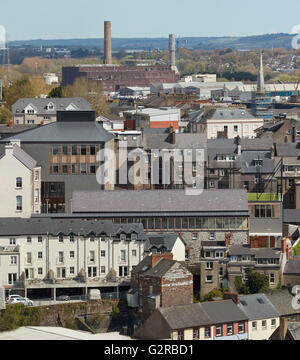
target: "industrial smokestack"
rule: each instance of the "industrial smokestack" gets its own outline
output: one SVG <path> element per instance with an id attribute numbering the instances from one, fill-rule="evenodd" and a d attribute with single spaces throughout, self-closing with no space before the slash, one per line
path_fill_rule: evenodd
<path id="1" fill-rule="evenodd" d="M 111 37 L 111 22 L 109 21 L 105 21 L 104 26 L 104 64 L 108 64 L 108 65 L 112 64 L 112 56 Z"/>
<path id="2" fill-rule="evenodd" d="M 170 34 L 169 37 L 169 57 L 170 65 L 171 69 L 174 69 L 176 66 L 176 38 L 174 34 Z"/>

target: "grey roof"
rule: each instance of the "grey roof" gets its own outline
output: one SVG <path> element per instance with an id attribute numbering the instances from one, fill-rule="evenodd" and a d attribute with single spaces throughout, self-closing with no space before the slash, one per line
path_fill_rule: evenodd
<path id="1" fill-rule="evenodd" d="M 75 191 L 73 194 L 73 213 L 83 213 L 87 212 L 94 213 L 111 213 L 115 212 L 120 213 L 150 213 L 185 212 L 189 213 L 194 212 L 216 213 L 221 212 L 227 213 L 234 212 L 239 212 L 248 213 L 248 202 L 246 190 L 205 190 L 199 195 L 195 194 L 190 196 L 183 190 L 150 190 L 138 191 L 126 190 L 104 191 Z"/>
<path id="2" fill-rule="evenodd" d="M 201 303 L 196 303 L 194 304 L 182 305 L 165 308 L 159 308 L 158 310 L 170 327 L 170 328 L 174 330 L 179 329 L 189 328 L 208 325 L 212 325 L 214 323 L 208 315 L 204 309 Z"/>
<path id="3" fill-rule="evenodd" d="M 34 128 L 38 127 L 38 125 L 16 125 L 10 126 L 6 124 L 0 124 L 0 134 L 16 134 L 21 133 L 25 131 L 30 130 Z"/>
<path id="4" fill-rule="evenodd" d="M 66 110 L 67 107 L 71 104 L 75 106 L 75 110 L 91 110 L 91 106 L 89 102 L 82 98 L 45 98 L 47 99 L 41 98 L 24 98 L 19 100 L 12 105 L 12 112 L 16 115 L 24 114 L 24 110 L 28 105 L 32 105 L 37 110 L 38 114 L 54 114 L 58 111 Z M 46 110 L 46 106 L 51 103 L 55 106 L 53 110 Z"/>
<path id="5" fill-rule="evenodd" d="M 56 237 L 59 234 L 68 235 L 73 234 L 86 236 L 92 233 L 96 236 L 103 235 L 110 235 L 114 236 L 123 232 L 126 234 L 137 233 L 139 241 L 148 239 L 144 233 L 144 229 L 142 224 L 114 224 L 109 221 L 87 221 L 80 219 L 71 220 L 67 219 L 34 218 L 27 219 L 17 218 L 0 218 L 0 236 L 39 235 L 45 235 L 48 233 Z"/>
<path id="6" fill-rule="evenodd" d="M 266 296 L 265 294 L 261 293 L 259 294 L 240 296 L 241 303 L 237 306 L 248 316 L 249 320 L 255 320 L 279 317 L 280 315 L 274 306 Z"/>
<path id="7" fill-rule="evenodd" d="M 213 120 L 221 120 L 226 119 L 224 120 L 231 119 L 255 119 L 255 118 L 250 112 L 245 109 L 225 108 L 223 109 L 215 109 L 211 111 L 207 114 L 206 118 Z"/>
<path id="8" fill-rule="evenodd" d="M 13 156 L 17 159 L 25 166 L 30 170 L 33 171 L 34 169 L 37 165 L 37 161 L 35 160 L 28 154 L 17 145 L 15 143 L 13 146 Z"/>
<path id="9" fill-rule="evenodd" d="M 284 209 L 283 212 L 283 222 L 289 224 L 300 224 L 300 209 Z"/>
<path id="10" fill-rule="evenodd" d="M 171 133 L 155 133 L 147 132 L 144 133 L 143 142 L 144 148 L 149 150 L 154 149 L 202 149 L 207 150 L 207 141 L 206 134 L 192 133 L 175 133 L 175 144 L 171 143 Z"/>
<path id="11" fill-rule="evenodd" d="M 242 151 L 246 150 L 251 151 L 270 151 L 272 147 L 273 143 L 272 138 L 263 138 L 265 139 L 259 138 L 255 138 L 253 139 L 241 139 L 241 145 Z"/>
<path id="12" fill-rule="evenodd" d="M 144 274 L 145 276 L 150 277 L 160 278 L 164 276 L 176 263 L 179 263 L 176 261 L 163 258 L 152 268 L 148 269 Z"/>
<path id="13" fill-rule="evenodd" d="M 288 289 L 283 289 L 285 290 L 278 291 L 274 291 L 266 294 L 271 303 L 273 304 L 276 309 L 280 314 L 280 316 L 286 316 L 296 314 L 300 314 L 300 309 L 296 310 L 293 308 L 292 303 L 294 296 Z"/>
<path id="14" fill-rule="evenodd" d="M 249 174 L 255 174 L 259 171 L 260 173 L 265 174 L 272 173 L 274 170 L 274 159 L 271 158 L 271 152 L 269 151 L 243 151 L 241 156 L 242 164 L 242 173 Z M 262 166 L 258 166 L 260 167 L 254 165 L 254 160 L 262 160 Z"/>
<path id="15" fill-rule="evenodd" d="M 289 274 L 298 275 L 300 279 L 300 257 L 298 256 L 296 256 L 292 258 L 287 262 L 283 272 L 285 274 Z"/>
<path id="16" fill-rule="evenodd" d="M 276 155 L 279 157 L 283 156 L 284 157 L 296 157 L 300 155 L 300 149 L 296 146 L 299 144 L 295 143 L 277 143 L 276 146 Z"/>
<path id="17" fill-rule="evenodd" d="M 224 301 L 219 301 L 202 303 L 202 306 L 205 311 L 212 320 L 213 323 L 218 324 L 239 321 L 244 321 L 248 320 L 248 316 L 238 308 L 238 306 L 231 300 L 222 300 Z"/>
<path id="18" fill-rule="evenodd" d="M 167 251 L 172 251 L 173 248 L 175 243 L 179 236 L 179 235 L 175 233 L 171 233 L 169 234 L 150 234 L 149 233 L 147 242 L 145 243 L 145 247 L 146 251 L 151 249 L 154 247 L 159 250 L 163 248 Z"/>
<path id="19" fill-rule="evenodd" d="M 239 256 L 246 255 L 251 255 L 255 257 L 257 259 L 270 259 L 279 258 L 280 260 L 281 254 L 280 249 L 272 248 L 252 248 L 251 249 L 249 245 L 233 245 L 229 247 L 229 256 L 236 256 L 241 255 Z"/>
<path id="20" fill-rule="evenodd" d="M 67 121 L 65 122 L 55 122 L 22 133 L 18 135 L 18 139 L 23 143 L 83 143 L 81 142 L 90 143 L 106 142 L 113 139 L 113 135 L 106 131 L 101 124 L 93 121 L 87 122 Z M 15 138 L 16 136 L 0 140 L 0 142 L 7 142 Z"/>
<path id="21" fill-rule="evenodd" d="M 210 160 L 215 160 L 218 154 L 219 155 L 237 155 L 237 150 L 238 150 L 237 146 L 236 141 L 235 139 L 208 139 L 207 142 L 208 151 L 208 155 Z"/>

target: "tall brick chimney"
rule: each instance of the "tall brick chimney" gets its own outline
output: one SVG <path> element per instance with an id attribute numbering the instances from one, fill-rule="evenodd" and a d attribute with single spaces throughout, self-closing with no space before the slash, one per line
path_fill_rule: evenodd
<path id="1" fill-rule="evenodd" d="M 162 259 L 174 260 L 173 259 L 173 254 L 171 253 L 166 253 L 162 254 L 152 254 L 151 257 L 151 268 L 152 268 Z"/>
<path id="2" fill-rule="evenodd" d="M 281 241 L 281 251 L 284 255 L 286 253 L 287 247 L 287 242 L 286 237 L 283 237 Z"/>
<path id="3" fill-rule="evenodd" d="M 109 65 L 113 64 L 112 63 L 112 56 L 111 37 L 111 22 L 109 21 L 105 21 L 104 26 L 104 64 Z"/>

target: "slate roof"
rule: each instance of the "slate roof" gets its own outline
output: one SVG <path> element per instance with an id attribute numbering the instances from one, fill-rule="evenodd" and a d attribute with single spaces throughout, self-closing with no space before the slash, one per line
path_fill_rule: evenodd
<path id="1" fill-rule="evenodd" d="M 138 240 L 146 240 L 147 238 L 144 232 L 143 224 L 114 224 L 109 221 L 87 221 L 79 219 L 70 220 L 68 219 L 33 218 L 28 219 L 16 218 L 0 218 L 0 236 L 38 235 L 45 235 L 48 233 L 54 236 L 61 234 L 68 235 L 73 234 L 87 236 L 93 232 L 96 236 L 105 235 L 109 236 L 110 235 L 114 236 L 123 232 L 127 234 L 134 233 L 138 234 Z"/>
<path id="2" fill-rule="evenodd" d="M 270 151 L 272 147 L 273 143 L 272 138 L 263 138 L 265 139 L 259 138 L 255 138 L 253 139 L 241 139 L 241 145 L 242 151 L 246 150 L 251 151 Z"/>
<path id="3" fill-rule="evenodd" d="M 145 249 L 147 249 L 146 251 L 154 247 L 158 249 L 164 248 L 167 251 L 172 251 L 173 248 L 175 243 L 179 236 L 179 235 L 175 233 L 172 233 L 168 234 L 150 234 L 148 235 L 148 239 L 145 244 Z"/>
<path id="4" fill-rule="evenodd" d="M 159 308 L 158 310 L 162 316 L 166 321 L 172 330 L 180 329 L 196 327 L 198 326 L 211 325 L 214 323 L 208 315 L 204 309 L 201 303 L 197 303 L 195 304 L 182 305 L 164 308 Z"/>
<path id="5" fill-rule="evenodd" d="M 276 146 L 276 155 L 279 157 L 283 156 L 284 157 L 296 157 L 300 155 L 300 148 L 297 147 L 298 144 L 296 143 L 277 143 Z"/>
<path id="6" fill-rule="evenodd" d="M 287 262 L 285 267 L 283 273 L 288 275 L 289 274 L 298 275 L 300 278 L 300 257 L 298 256 L 296 256 L 292 258 Z"/>
<path id="7" fill-rule="evenodd" d="M 280 316 L 287 316 L 295 314 L 300 314 L 300 309 L 296 310 L 293 308 L 292 303 L 294 296 L 288 289 L 283 289 L 285 290 L 271 292 L 266 294 L 266 295 L 270 301 L 274 306 L 276 309 L 280 314 Z"/>
<path id="8" fill-rule="evenodd" d="M 244 321 L 248 320 L 248 316 L 238 308 L 238 306 L 231 300 L 222 300 L 224 301 L 219 301 L 202 303 L 202 307 L 211 319 L 214 324 L 219 324 L 231 322 L 235 322 Z"/>
<path id="9" fill-rule="evenodd" d="M 33 158 L 17 145 L 15 143 L 13 146 L 13 156 L 17 159 L 25 166 L 30 170 L 33 171 L 34 169 L 37 165 L 37 161 L 33 159 Z"/>
<path id="10" fill-rule="evenodd" d="M 255 118 L 250 112 L 245 109 L 225 108 L 223 109 L 215 109 L 211 111 L 207 114 L 206 118 L 212 120 L 218 120 L 237 119 L 247 119 L 245 120 L 251 119 L 255 119 Z"/>
<path id="11" fill-rule="evenodd" d="M 0 124 L 0 134 L 18 134 L 28 130 L 34 129 L 35 128 L 39 126 L 37 125 L 17 125 L 9 126 L 6 124 Z"/>
<path id="12" fill-rule="evenodd" d="M 148 269 L 144 274 L 146 276 L 152 277 L 159 278 L 163 277 L 176 263 L 179 263 L 176 261 L 163 258 L 152 268 Z"/>
<path id="13" fill-rule="evenodd" d="M 73 194 L 73 213 L 83 213 L 87 212 L 94 213 L 149 213 L 153 212 L 158 214 L 171 212 L 198 213 L 200 212 L 216 214 L 220 213 L 241 212 L 248 215 L 248 202 L 246 190 L 204 190 L 202 194 L 189 196 L 184 190 L 150 190 L 138 191 L 126 190 L 104 191 L 75 191 Z"/>
<path id="14" fill-rule="evenodd" d="M 279 249 L 273 248 L 251 248 L 247 245 L 241 246 L 243 245 L 233 245 L 229 247 L 229 256 L 248 255 L 254 255 L 256 259 L 268 259 L 279 258 L 280 260 L 281 254 L 281 253 Z"/>
<path id="15" fill-rule="evenodd" d="M 268 174 L 273 172 L 275 167 L 274 159 L 271 158 L 271 152 L 269 151 L 243 151 L 241 156 L 242 164 L 242 173 L 249 174 L 256 174 L 258 168 L 260 173 Z M 262 160 L 262 166 L 255 166 L 254 164 L 254 160 L 259 160 L 257 159 Z"/>
<path id="16" fill-rule="evenodd" d="M 208 151 L 208 155 L 210 160 L 216 160 L 217 155 L 237 155 L 238 149 L 235 139 L 208 139 L 207 142 Z"/>
<path id="17" fill-rule="evenodd" d="M 255 320 L 273 318 L 281 316 L 274 306 L 266 296 L 265 294 L 261 293 L 259 294 L 240 296 L 241 303 L 237 305 L 246 315 L 250 320 Z"/>
<path id="18" fill-rule="evenodd" d="M 58 111 L 66 110 L 67 107 L 71 104 L 75 106 L 75 110 L 91 110 L 91 106 L 89 102 L 82 98 L 45 98 L 47 99 L 41 98 L 22 98 L 12 105 L 12 112 L 16 115 L 24 114 L 24 109 L 29 105 L 31 105 L 37 110 L 38 114 L 46 115 L 47 114 L 54 114 Z M 53 110 L 46 110 L 46 106 L 51 103 L 55 106 Z"/>
<path id="19" fill-rule="evenodd" d="M 284 209 L 283 212 L 283 222 L 289 224 L 300 224 L 300 209 Z"/>
<path id="20" fill-rule="evenodd" d="M 290 335 L 293 339 L 294 340 L 300 340 L 300 323 L 298 322 L 289 322 L 288 325 L 288 329 L 290 333 Z"/>
<path id="21" fill-rule="evenodd" d="M 106 142 L 113 139 L 113 135 L 106 131 L 101 124 L 93 121 L 83 123 L 76 121 L 68 121 L 66 122 L 55 122 L 29 130 L 18 135 L 18 139 L 23 143 L 95 143 Z M 15 136 L 0 140 L 0 142 L 8 142 L 16 137 Z"/>

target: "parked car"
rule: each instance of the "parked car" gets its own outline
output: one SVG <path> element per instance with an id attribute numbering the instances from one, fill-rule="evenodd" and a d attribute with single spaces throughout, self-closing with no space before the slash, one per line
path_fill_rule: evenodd
<path id="1" fill-rule="evenodd" d="M 57 301 L 70 301 L 70 299 L 71 301 L 70 296 L 66 295 L 59 295 L 61 296 L 57 297 Z"/>
<path id="2" fill-rule="evenodd" d="M 9 295 L 6 299 L 6 303 L 10 303 L 12 300 L 19 299 L 23 299 L 23 297 L 19 295 Z"/>
<path id="3" fill-rule="evenodd" d="M 21 297 L 14 297 L 8 300 L 9 305 L 10 304 L 15 304 L 22 303 L 26 306 L 32 306 L 34 305 L 33 301 L 27 298 Z"/>

